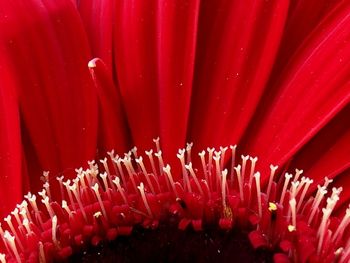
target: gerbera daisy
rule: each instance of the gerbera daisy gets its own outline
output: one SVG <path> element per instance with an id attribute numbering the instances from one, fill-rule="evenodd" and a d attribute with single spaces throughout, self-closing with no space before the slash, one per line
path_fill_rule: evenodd
<path id="1" fill-rule="evenodd" d="M 350 211 L 347 207 L 350 146 L 349 112 L 350 87 L 348 83 L 350 48 L 350 1 L 344 1 L 149 1 L 69 1 L 30 0 L 0 3 L 0 74 L 2 82 L 0 101 L 0 129 L 1 205 L 0 214 L 5 217 L 0 229 L 1 262 L 46 262 L 67 260 L 134 261 L 228 261 L 234 256 L 243 262 L 255 261 L 296 262 L 348 262 L 350 257 L 349 229 Z"/>

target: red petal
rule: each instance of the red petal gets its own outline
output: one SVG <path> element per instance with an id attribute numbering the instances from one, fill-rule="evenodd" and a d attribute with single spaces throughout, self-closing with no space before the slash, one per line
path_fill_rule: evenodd
<path id="1" fill-rule="evenodd" d="M 349 120 L 350 112 L 350 104 L 344 109 L 308 143 L 296 155 L 290 165 L 290 167 L 301 167 L 304 171 L 305 176 L 313 178 L 316 182 L 312 185 L 315 190 L 317 185 L 318 184 L 323 184 L 324 179 L 327 175 L 328 178 L 334 178 L 350 167 L 350 124 Z M 342 197 L 340 201 L 346 201 Z"/>
<path id="2" fill-rule="evenodd" d="M 155 2 L 141 1 L 118 1 L 115 14 L 115 20 L 116 26 L 114 38 L 115 63 L 122 97 L 130 127 L 133 140 L 139 149 L 144 150 L 153 146 L 152 139 L 159 136 L 159 100 L 157 84 L 157 64 L 155 60 L 157 57 L 157 34 L 156 30 L 157 22 L 156 14 L 157 6 Z"/>
<path id="3" fill-rule="evenodd" d="M 15 87 L 18 92 L 24 128 L 27 133 L 25 149 L 28 159 L 36 159 L 39 165 L 28 162 L 33 187 L 31 191 L 36 191 L 39 183 L 39 170 L 50 170 L 54 174 L 67 168 L 73 169 L 94 157 L 95 151 L 97 112 L 96 96 L 87 65 L 89 54 L 86 38 L 78 15 L 71 1 L 37 1 L 31 0 L 23 2 L 5 2 L 1 4 L 3 14 L 1 18 L 1 39 L 6 45 L 8 57 L 4 64 L 10 68 L 16 79 Z"/>
<path id="4" fill-rule="evenodd" d="M 338 9 L 322 23 L 295 57 L 288 70 L 281 77 L 279 92 L 273 96 L 269 93 L 270 98 L 262 102 L 257 114 L 254 119 L 254 124 L 250 127 L 247 145 L 247 151 L 255 155 L 264 157 L 265 165 L 270 163 L 283 164 L 308 141 L 338 112 L 350 101 L 349 69 L 350 49 L 347 43 L 350 39 L 350 33 L 348 29 L 350 25 L 350 4 L 345 5 Z"/>
<path id="5" fill-rule="evenodd" d="M 23 181 L 26 181 L 26 178 L 22 178 L 22 169 L 21 165 L 22 159 L 21 152 L 22 154 L 20 132 L 18 104 L 14 88 L 14 84 L 13 82 L 15 79 L 11 72 L 7 67 L 3 67 L 3 60 L 6 60 L 6 52 L 3 52 L 3 46 L 1 42 L 0 47 L 0 51 L 2 55 L 0 59 L 0 77 L 1 81 L 0 96 L 0 171 L 1 169 L 0 184 L 1 188 L 0 193 L 0 218 L 5 217 L 15 206 L 21 200 L 23 195 L 22 188 Z"/>
<path id="6" fill-rule="evenodd" d="M 288 1 L 209 1 L 201 3 L 201 15 L 199 19 L 199 27 L 193 95 L 191 113 L 189 138 L 197 144 L 198 148 L 223 145 L 237 142 L 241 136 L 255 109 L 262 93 L 271 70 L 281 37 L 288 6 Z"/>
<path id="7" fill-rule="evenodd" d="M 102 60 L 98 59 L 94 59 L 89 62 L 90 72 L 95 83 L 98 95 L 100 112 L 99 115 L 99 137 L 98 142 L 102 157 L 106 154 L 106 151 L 113 149 L 117 150 L 119 154 L 125 153 L 130 147 L 127 125 L 127 123 L 121 103 L 120 99 L 120 95 L 114 85 L 109 72 Z"/>

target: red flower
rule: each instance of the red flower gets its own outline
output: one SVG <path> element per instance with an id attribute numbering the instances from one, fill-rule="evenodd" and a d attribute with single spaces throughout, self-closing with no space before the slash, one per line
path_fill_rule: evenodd
<path id="1" fill-rule="evenodd" d="M 12 210 L 28 191 L 37 192 L 41 189 L 40 174 L 48 169 L 53 178 L 62 174 L 72 180 L 74 170 L 89 160 L 102 158 L 113 147 L 120 156 L 135 144 L 139 153 L 152 148 L 152 138 L 160 136 L 164 160 L 159 152 L 153 157 L 160 169 L 152 166 L 152 153 L 145 168 L 151 175 L 144 172 L 141 159 L 134 153 L 137 164 L 127 158 L 121 159 L 111 152 L 106 178 L 84 178 L 67 185 L 70 206 L 58 207 L 52 200 L 61 199 L 59 183 L 50 181 L 50 191 L 42 192 L 45 213 L 30 209 L 34 218 L 12 218 L 12 224 L 22 226 L 17 234 L 6 219 L 10 232 L 1 233 L 10 259 L 30 257 L 34 260 L 44 255 L 46 259 L 63 258 L 75 251 L 80 241 L 98 243 L 103 239 L 113 239 L 122 233 L 129 235 L 133 225 L 155 228 L 166 221 L 164 215 L 176 214 L 180 229 L 190 225 L 196 230 L 202 229 L 202 224 L 218 224 L 220 229 L 233 229 L 235 219 L 246 227 L 252 246 L 274 248 L 275 260 L 283 261 L 287 254 L 297 260 L 331 260 L 338 255 L 345 261 L 350 247 L 337 231 L 337 221 L 327 214 L 333 210 L 342 217 L 350 192 L 343 191 L 339 202 L 337 190 L 326 199 L 322 186 L 326 176 L 334 180 L 333 185 L 347 187 L 350 159 L 349 84 L 350 60 L 350 1 L 184 1 L 79 1 L 77 5 L 71 1 L 27 0 L 0 3 L 0 74 L 1 78 L 0 101 L 0 165 L 2 169 L 0 214 L 4 216 Z M 209 149 L 202 170 L 202 160 L 189 153 L 180 166 L 175 153 L 189 141 L 195 144 L 187 148 L 194 153 L 213 146 L 218 152 Z M 232 152 L 219 147 L 237 143 L 239 152 L 259 156 L 259 163 L 253 158 L 229 162 Z M 308 185 L 309 179 L 294 179 L 284 179 L 284 172 L 300 166 L 307 177 L 314 179 L 314 184 Z M 37 244 L 25 250 L 17 240 L 19 256 L 12 247 L 11 237 L 23 234 L 23 243 Z M 271 162 L 281 167 L 275 176 L 283 178 L 274 187 L 269 180 Z M 91 163 L 88 171 L 78 170 L 79 177 L 92 175 L 98 167 Z M 56 223 L 60 225 L 59 232 L 61 236 L 57 244 L 55 239 Z M 85 191 L 84 182 L 100 188 Z M 317 207 L 323 203 L 325 208 L 323 217 Z M 314 201 L 308 201 L 312 192 L 316 193 Z M 301 247 L 308 247 L 310 254 L 304 253 Z M 174 167 L 170 175 L 167 162 Z M 78 218 L 71 219 L 72 209 Z M 346 214 L 341 231 L 348 221 Z M 33 195 L 27 195 L 27 201 L 33 200 Z M 254 171 L 261 171 L 261 186 L 258 173 Z M 266 234 L 271 240 L 261 239 Z"/>

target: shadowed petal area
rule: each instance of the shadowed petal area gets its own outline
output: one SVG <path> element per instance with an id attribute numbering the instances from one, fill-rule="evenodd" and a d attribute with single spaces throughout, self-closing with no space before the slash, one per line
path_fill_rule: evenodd
<path id="1" fill-rule="evenodd" d="M 246 142 L 246 151 L 258 156 L 264 156 L 263 168 L 272 163 L 282 165 L 291 157 L 340 111 L 349 102 L 350 96 L 349 74 L 350 66 L 350 47 L 349 43 L 350 37 L 349 29 L 350 23 L 350 3 L 344 3 L 332 12 L 315 30 L 308 40 L 300 49 L 281 76 L 277 84 L 280 88 L 275 95 L 268 91 L 257 112 L 247 133 Z"/>
<path id="2" fill-rule="evenodd" d="M 255 109 L 262 93 L 271 70 L 280 41 L 288 9 L 288 1 L 202 1 L 201 6 L 201 14 L 199 20 L 199 27 L 195 71 L 194 87 L 191 105 L 191 116 L 189 124 L 189 141 L 196 141 L 197 149 L 201 149 L 207 146 L 218 146 L 238 142 Z"/>
<path id="3" fill-rule="evenodd" d="M 1 20 L 1 44 L 5 46 L 7 54 L 7 60 L 3 61 L 3 66 L 8 67 L 17 79 L 12 88 L 17 90 L 23 126 L 22 130 L 26 135 L 24 150 L 28 160 L 28 166 L 31 183 L 31 191 L 36 191 L 40 182 L 39 177 L 43 170 L 50 170 L 54 175 L 65 169 L 73 169 L 95 156 L 97 117 L 97 103 L 93 83 L 87 67 L 89 56 L 89 50 L 85 34 L 77 12 L 70 1 L 31 1 L 2 2 L 0 7 L 3 14 Z"/>

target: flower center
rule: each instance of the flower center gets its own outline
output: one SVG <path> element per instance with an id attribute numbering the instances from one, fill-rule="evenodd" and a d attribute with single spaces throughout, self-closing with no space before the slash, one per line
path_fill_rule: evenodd
<path id="1" fill-rule="evenodd" d="M 48 173 L 44 173 L 43 190 L 37 194 L 41 197 L 41 202 L 37 202 L 37 196 L 28 192 L 25 200 L 5 219 L 7 226 L 5 231 L 0 225 L 1 247 L 6 254 L 0 254 L 0 262 L 46 262 L 67 260 L 88 262 L 99 260 L 103 262 L 125 261 L 138 262 L 143 259 L 150 262 L 163 261 L 179 262 L 194 261 L 206 262 L 219 261 L 224 262 L 234 258 L 243 262 L 306 262 L 335 261 L 348 262 L 350 255 L 350 242 L 347 238 L 347 232 L 350 221 L 350 207 L 341 220 L 331 216 L 343 188 L 333 188 L 330 194 L 327 189 L 332 180 L 326 178 L 313 197 L 308 194 L 312 180 L 302 175 L 303 170 L 295 170 L 294 174 L 286 173 L 277 181 L 277 167 L 272 165 L 264 187 L 260 173 L 256 171 L 257 158 L 243 155 L 237 159 L 235 145 L 217 150 L 209 148 L 198 155 L 199 170 L 192 166 L 192 143 L 177 153 L 181 165 L 178 172 L 172 171 L 170 165 L 164 163 L 158 139 L 155 139 L 156 152 L 146 150 L 147 160 L 138 155 L 136 147 L 122 158 L 112 152 L 98 164 L 94 161 L 88 162 L 89 169 L 76 169 L 77 177 L 71 181 L 58 176 L 57 181 L 61 197 L 57 198 Z M 61 206 L 54 200 L 62 200 Z"/>

